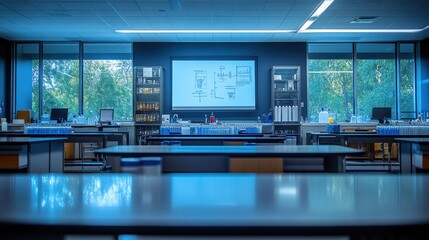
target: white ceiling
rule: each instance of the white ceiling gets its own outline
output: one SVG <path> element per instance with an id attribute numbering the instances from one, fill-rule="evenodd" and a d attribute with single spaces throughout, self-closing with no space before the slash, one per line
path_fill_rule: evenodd
<path id="1" fill-rule="evenodd" d="M 429 37 L 429 22 L 429 0 L 335 0 L 328 9 L 309 29 L 425 29 L 416 33 L 300 33 L 302 32 L 251 34 L 246 33 L 224 34 L 201 33 L 161 34 L 126 34 L 114 32 L 118 29 L 171 30 L 247 30 L 251 29 L 264 30 L 298 30 L 322 0 L 0 0 L 0 37 L 12 41 L 75 41 L 98 42 L 286 42 L 290 41 L 327 42 L 364 42 L 420 40 Z M 369 16 L 379 17 L 373 24 L 358 23 L 351 23 L 355 18 Z"/>

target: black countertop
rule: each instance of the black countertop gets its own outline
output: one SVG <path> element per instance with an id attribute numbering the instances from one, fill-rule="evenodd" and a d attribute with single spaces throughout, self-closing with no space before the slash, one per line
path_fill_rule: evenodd
<path id="1" fill-rule="evenodd" d="M 109 155 L 138 155 L 142 154 L 147 155 L 208 155 L 251 156 L 299 156 L 303 157 L 318 156 L 347 155 L 362 154 L 362 150 L 342 146 L 330 145 L 261 145 L 241 146 L 243 145 L 233 146 L 224 145 L 218 146 L 178 146 L 156 145 L 122 145 L 120 146 L 114 146 L 102 149 L 95 150 L 94 153 Z"/>
<path id="2" fill-rule="evenodd" d="M 396 141 L 401 142 L 419 143 L 427 143 L 425 144 L 429 143 L 429 137 L 420 137 L 416 136 L 413 138 L 400 138 L 402 137 L 395 138 Z"/>
<path id="3" fill-rule="evenodd" d="M 9 145 L 18 144 L 23 144 L 39 142 L 56 141 L 64 141 L 67 139 L 63 137 L 4 137 L 0 136 L 0 144 L 2 145 L 6 145 L 11 144 Z"/>

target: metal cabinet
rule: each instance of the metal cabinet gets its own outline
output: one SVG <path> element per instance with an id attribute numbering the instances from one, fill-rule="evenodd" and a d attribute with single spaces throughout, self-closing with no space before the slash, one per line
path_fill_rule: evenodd
<path id="1" fill-rule="evenodd" d="M 300 66 L 273 66 L 271 70 L 272 96 L 273 122 L 273 133 L 277 135 L 282 135 L 294 137 L 296 138 L 296 143 L 300 144 L 300 136 L 301 102 L 300 83 L 301 79 Z"/>

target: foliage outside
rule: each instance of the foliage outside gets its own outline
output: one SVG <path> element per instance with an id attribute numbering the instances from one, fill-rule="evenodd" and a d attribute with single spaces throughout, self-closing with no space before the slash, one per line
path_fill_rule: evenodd
<path id="1" fill-rule="evenodd" d="M 337 113 L 336 117 L 337 121 L 344 121 L 350 118 L 350 117 L 353 112 L 353 75 L 352 60 L 334 59 L 328 59 L 316 60 L 308 59 L 308 103 L 309 121 L 318 121 L 318 115 L 322 108 L 327 108 L 332 113 Z"/>
<path id="2" fill-rule="evenodd" d="M 358 59 L 356 62 L 357 75 L 356 83 L 356 92 L 354 95 L 353 86 L 353 64 L 351 59 L 346 60 L 342 59 L 308 59 L 308 91 L 309 121 L 318 121 L 318 114 L 322 107 L 329 109 L 331 113 L 337 113 L 337 121 L 349 121 L 352 114 L 360 115 L 366 119 L 370 119 L 373 107 L 392 107 L 392 119 L 397 119 L 396 112 L 396 69 L 394 59 Z M 401 118 L 408 118 L 415 117 L 414 92 L 414 61 L 411 59 L 402 59 L 400 62 L 400 79 L 399 90 Z M 356 99 L 357 112 L 353 112 L 354 99 Z"/>
<path id="3" fill-rule="evenodd" d="M 98 118 L 100 109 L 105 108 L 114 108 L 114 120 L 119 121 L 129 121 L 133 119 L 132 108 L 133 104 L 132 65 L 132 60 L 84 60 L 84 90 L 83 107 L 85 117 L 92 119 Z"/>
<path id="4" fill-rule="evenodd" d="M 98 117 L 100 108 L 115 108 L 115 121 L 129 121 L 133 119 L 132 112 L 132 60 L 88 60 L 84 62 L 84 74 L 83 85 L 84 89 L 83 102 L 84 100 L 83 113 L 86 118 L 95 121 Z M 50 114 L 50 109 L 56 107 L 65 107 L 69 109 L 69 121 L 79 114 L 79 60 L 56 60 L 43 60 L 43 83 L 42 96 L 43 108 L 41 114 L 46 113 Z M 32 109 L 35 114 L 39 113 L 39 86 L 38 82 L 39 74 L 39 60 L 32 60 L 33 75 Z"/>

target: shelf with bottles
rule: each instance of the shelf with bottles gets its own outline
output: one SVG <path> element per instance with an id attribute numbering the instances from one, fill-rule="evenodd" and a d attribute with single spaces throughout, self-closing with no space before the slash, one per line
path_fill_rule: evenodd
<path id="1" fill-rule="evenodd" d="M 149 135 L 158 135 L 161 124 L 162 98 L 163 80 L 163 68 L 160 66 L 135 66 L 134 71 L 134 111 L 136 144 L 144 144 L 145 137 Z"/>
<path id="2" fill-rule="evenodd" d="M 298 90 L 298 81 L 294 80 L 274 80 L 274 91 L 277 92 L 297 92 Z"/>
<path id="3" fill-rule="evenodd" d="M 136 89 L 136 94 L 147 95 L 159 95 L 160 93 L 160 87 L 145 87 L 137 86 Z"/>
<path id="4" fill-rule="evenodd" d="M 135 71 L 136 85 L 159 85 L 161 84 L 162 74 L 162 68 L 157 66 L 158 67 L 147 67 L 137 66 L 139 67 L 135 67 Z"/>
<path id="5" fill-rule="evenodd" d="M 160 109 L 160 102 L 156 101 L 145 101 L 141 102 L 136 102 L 136 111 L 139 112 L 147 112 L 154 111 L 158 112 Z"/>
<path id="6" fill-rule="evenodd" d="M 274 108 L 274 123 L 279 122 L 295 122 L 295 123 L 300 121 L 299 110 L 297 105 L 276 105 Z"/>
<path id="7" fill-rule="evenodd" d="M 137 78 L 137 80 L 136 85 L 139 86 L 151 86 L 155 87 L 160 85 L 160 81 L 159 77 L 155 77 L 157 78 Z"/>
<path id="8" fill-rule="evenodd" d="M 135 119 L 136 123 L 144 123 L 159 124 L 160 122 L 160 115 L 158 114 L 148 114 L 144 113 L 142 114 L 139 113 L 135 114 Z"/>

